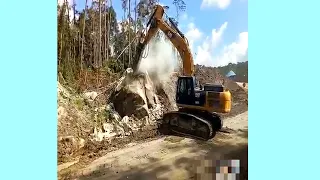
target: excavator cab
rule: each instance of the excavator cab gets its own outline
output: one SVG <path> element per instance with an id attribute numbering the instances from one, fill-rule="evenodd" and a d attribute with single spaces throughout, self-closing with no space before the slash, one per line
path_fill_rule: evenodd
<path id="1" fill-rule="evenodd" d="M 197 82 L 194 76 L 180 76 L 177 81 L 176 100 L 177 104 L 181 105 L 200 106 L 200 107 L 205 105 L 205 92 L 199 88 L 197 88 Z"/>
<path id="2" fill-rule="evenodd" d="M 195 76 L 179 76 L 177 83 L 176 96 L 176 100 L 178 107 L 202 110 L 210 112 L 217 112 L 226 113 L 230 112 L 231 108 L 231 94 L 223 85 L 217 84 L 204 84 L 203 88 L 197 87 L 197 82 Z"/>

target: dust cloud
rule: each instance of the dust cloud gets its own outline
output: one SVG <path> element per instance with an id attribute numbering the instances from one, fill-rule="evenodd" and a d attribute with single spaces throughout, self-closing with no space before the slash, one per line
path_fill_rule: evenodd
<path id="1" fill-rule="evenodd" d="M 171 74 L 177 71 L 179 66 L 178 54 L 176 48 L 172 45 L 170 41 L 163 33 L 159 31 L 157 35 L 151 39 L 149 43 L 145 48 L 142 54 L 142 56 L 139 62 L 138 69 L 138 71 L 142 73 L 146 73 L 147 72 L 154 81 L 165 81 L 169 80 Z"/>

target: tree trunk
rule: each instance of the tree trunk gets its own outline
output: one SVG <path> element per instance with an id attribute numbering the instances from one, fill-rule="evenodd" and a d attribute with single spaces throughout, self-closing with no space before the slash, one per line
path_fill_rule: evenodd
<path id="1" fill-rule="evenodd" d="M 105 42 L 104 51 L 104 57 L 105 61 L 109 61 L 108 60 L 107 56 L 108 50 L 107 51 L 109 44 L 107 42 L 107 35 L 109 32 L 107 29 L 108 20 L 109 12 L 107 12 L 108 8 L 107 4 L 108 2 L 109 1 L 105 0 L 105 10 L 104 23 L 105 21 L 104 26 L 104 33 L 105 31 L 104 38 L 104 44 Z"/>
<path id="2" fill-rule="evenodd" d="M 70 23 L 69 4 L 67 0 L 65 0 L 65 3 L 67 8 L 67 16 L 69 17 L 67 18 L 68 23 Z M 69 24 L 68 25 L 69 25 Z"/>
<path id="3" fill-rule="evenodd" d="M 135 12 L 135 18 L 134 23 L 135 21 L 134 29 L 134 33 L 136 37 L 137 35 L 137 14 L 136 10 L 137 8 L 137 4 L 136 0 L 135 1 L 135 6 L 134 4 L 135 10 L 134 14 Z M 136 48 L 137 42 L 135 42 L 134 49 L 134 53 L 136 53 Z"/>
<path id="4" fill-rule="evenodd" d="M 124 11 L 123 22 L 122 21 L 123 24 L 122 26 L 123 28 L 124 33 L 123 31 L 124 34 L 123 39 L 124 37 L 123 42 L 124 42 L 123 45 L 126 41 L 125 32 L 126 28 L 125 30 L 126 27 L 125 26 L 126 17 L 125 19 L 126 15 L 126 7 L 124 7 Z M 123 56 L 123 69 L 125 69 L 125 53 Z"/>
<path id="5" fill-rule="evenodd" d="M 64 47 L 63 42 L 64 35 L 63 37 L 64 31 L 64 24 L 65 8 L 65 3 L 63 3 L 62 8 L 61 8 L 59 13 L 60 17 L 59 20 L 61 24 L 60 25 L 60 29 L 59 33 L 60 31 L 59 37 L 60 35 L 60 48 L 58 52 L 58 60 L 59 58 L 58 62 L 59 66 L 62 62 L 62 57 L 63 45 Z"/>
<path id="6" fill-rule="evenodd" d="M 67 58 L 66 56 L 68 66 L 67 71 L 71 72 L 73 68 L 71 65 L 71 63 L 70 59 L 71 55 L 69 54 L 71 54 L 70 39 L 71 35 L 70 37 L 70 17 L 69 4 L 67 0 L 65 0 L 67 11 L 67 26 L 65 27 L 68 27 L 67 36 L 68 34 L 67 38 L 67 42 L 66 45 L 68 46 L 65 46 L 67 54 Z"/>
<path id="7" fill-rule="evenodd" d="M 75 2 L 75 0 L 73 0 L 73 16 L 74 14 L 73 19 L 73 23 L 75 26 L 76 22 L 75 15 L 76 15 Z"/>
<path id="8" fill-rule="evenodd" d="M 83 21 L 83 26 L 82 37 L 81 48 L 80 63 L 81 70 L 83 70 L 83 62 L 84 56 L 83 58 L 84 43 L 85 38 L 84 36 L 86 20 L 87 5 L 87 1 L 89 0 L 86 0 L 85 3 L 85 9 Z"/>
<path id="9" fill-rule="evenodd" d="M 93 68 L 96 69 L 97 67 L 97 56 L 96 51 L 97 53 L 96 46 L 96 25 L 95 27 L 96 16 L 94 12 L 93 14 L 92 26 L 93 32 Z M 92 6 L 94 5 L 94 1 L 92 1 Z"/>
<path id="10" fill-rule="evenodd" d="M 128 36 L 129 48 L 128 46 L 129 50 L 129 65 L 127 66 L 131 67 L 131 42 L 130 44 L 131 40 L 131 31 L 130 33 L 131 29 L 131 1 L 129 0 L 128 4 L 129 2 L 128 9 L 129 7 L 128 14 L 129 18 L 128 29 Z"/>
<path id="11" fill-rule="evenodd" d="M 98 56 L 99 60 L 98 61 L 98 67 L 101 67 L 102 65 L 101 50 L 101 36 L 102 38 L 101 33 L 101 0 L 99 0 L 99 42 L 98 47 L 99 45 L 98 49 L 99 47 L 98 52 L 99 53 Z"/>
<path id="12" fill-rule="evenodd" d="M 109 60 L 109 54 L 110 40 L 110 29 L 111 25 L 110 24 L 112 16 L 111 12 L 110 14 L 110 10 L 109 8 L 108 15 L 108 25 L 107 30 L 108 28 L 107 33 L 108 33 L 107 36 L 107 60 Z M 112 0 L 110 0 L 110 5 L 109 7 L 113 6 L 112 5 Z"/>

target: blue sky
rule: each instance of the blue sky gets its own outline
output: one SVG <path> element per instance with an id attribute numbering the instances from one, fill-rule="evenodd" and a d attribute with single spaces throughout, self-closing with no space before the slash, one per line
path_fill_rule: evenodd
<path id="1" fill-rule="evenodd" d="M 186 8 L 185 12 L 181 12 L 179 16 L 179 27 L 181 30 L 188 38 L 194 58 L 196 64 L 201 64 L 211 66 L 218 66 L 225 65 L 231 62 L 234 63 L 247 60 L 248 42 L 248 0 L 185 0 L 186 4 Z M 160 0 L 160 4 L 170 6 L 169 10 L 167 12 L 169 16 L 176 17 L 176 11 L 175 7 L 172 3 L 172 0 Z M 117 14 L 117 19 L 121 20 L 123 15 L 123 11 L 121 7 L 121 1 L 117 0 L 118 1 L 113 0 L 113 6 Z M 84 6 L 85 0 L 74 0 L 78 8 L 83 8 Z M 134 5 L 134 0 L 131 0 L 132 8 Z"/>

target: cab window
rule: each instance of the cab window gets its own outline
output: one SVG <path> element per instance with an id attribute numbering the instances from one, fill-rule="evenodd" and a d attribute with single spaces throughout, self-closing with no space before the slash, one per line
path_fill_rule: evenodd
<path id="1" fill-rule="evenodd" d="M 179 92 L 180 93 L 185 93 L 186 91 L 186 80 L 184 79 L 180 79 L 179 84 L 179 90 L 178 88 Z"/>

